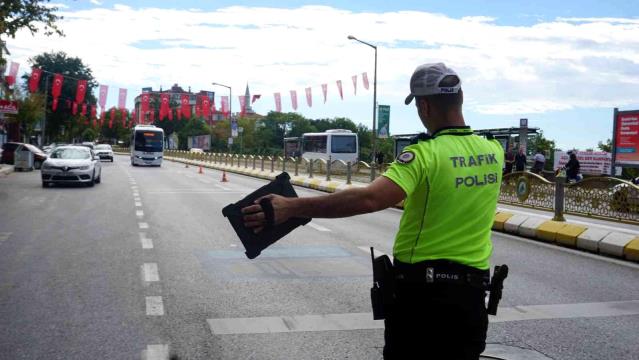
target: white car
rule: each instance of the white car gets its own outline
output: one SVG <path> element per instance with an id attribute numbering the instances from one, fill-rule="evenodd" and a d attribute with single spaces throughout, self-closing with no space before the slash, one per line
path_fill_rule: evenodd
<path id="1" fill-rule="evenodd" d="M 100 157 L 101 161 L 103 159 L 109 159 L 112 163 L 114 160 L 114 156 L 113 151 L 111 146 L 107 144 L 99 144 L 95 146 L 94 151 L 96 155 Z"/>
<path id="2" fill-rule="evenodd" d="M 100 159 L 90 148 L 83 146 L 63 146 L 55 148 L 47 159 L 42 165 L 41 172 L 42 186 L 45 187 L 50 184 L 61 183 L 83 183 L 90 187 L 101 182 L 101 166 Z"/>

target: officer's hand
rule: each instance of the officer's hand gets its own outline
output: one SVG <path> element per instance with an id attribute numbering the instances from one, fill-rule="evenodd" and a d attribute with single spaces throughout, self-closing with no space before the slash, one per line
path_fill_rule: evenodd
<path id="1" fill-rule="evenodd" d="M 256 234 L 262 231 L 266 223 L 265 215 L 259 203 L 262 199 L 266 198 L 270 199 L 274 214 L 274 225 L 280 224 L 286 221 L 293 216 L 291 209 L 291 199 L 278 195 L 270 194 L 255 200 L 255 205 L 248 206 L 242 209 L 242 213 L 246 215 L 243 218 L 245 227 L 252 228 Z"/>

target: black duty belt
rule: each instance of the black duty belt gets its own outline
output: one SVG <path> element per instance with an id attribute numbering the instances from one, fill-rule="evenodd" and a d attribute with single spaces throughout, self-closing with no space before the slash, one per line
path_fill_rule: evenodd
<path id="1" fill-rule="evenodd" d="M 447 260 L 433 260 L 425 261 L 413 264 L 403 263 L 395 259 L 394 265 L 396 280 L 405 282 L 430 284 L 443 283 L 463 285 L 469 285 L 473 287 L 488 290 L 490 285 L 490 274 L 489 270 L 482 270 Z"/>

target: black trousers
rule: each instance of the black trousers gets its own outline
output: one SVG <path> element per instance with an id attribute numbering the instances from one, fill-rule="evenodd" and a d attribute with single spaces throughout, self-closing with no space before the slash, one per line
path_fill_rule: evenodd
<path id="1" fill-rule="evenodd" d="M 485 291 L 471 286 L 451 284 L 440 284 L 412 283 L 397 281 L 396 286 L 396 303 L 385 319 L 385 336 L 384 359 L 448 359 L 455 360 L 478 359 L 480 354 L 484 351 L 488 321 L 485 305 Z"/>

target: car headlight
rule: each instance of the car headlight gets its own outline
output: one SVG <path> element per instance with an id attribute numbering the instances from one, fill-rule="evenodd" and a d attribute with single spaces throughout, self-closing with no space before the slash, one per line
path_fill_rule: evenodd
<path id="1" fill-rule="evenodd" d="M 47 164 L 48 163 L 43 163 L 41 169 L 42 170 L 48 170 L 52 168 L 51 165 Z"/>
<path id="2" fill-rule="evenodd" d="M 88 166 L 82 166 L 77 169 L 81 170 L 89 170 L 90 168 L 90 166 L 86 165 Z"/>

